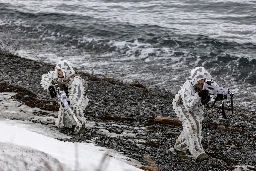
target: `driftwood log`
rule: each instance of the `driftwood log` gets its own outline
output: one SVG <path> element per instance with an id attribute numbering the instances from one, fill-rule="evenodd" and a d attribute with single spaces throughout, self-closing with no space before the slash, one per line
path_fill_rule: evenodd
<path id="1" fill-rule="evenodd" d="M 178 126 L 182 126 L 182 122 L 177 118 L 166 117 L 158 116 L 153 120 L 157 123 L 160 123 L 173 125 Z M 235 131 L 242 132 L 243 130 L 243 129 L 239 127 L 227 126 L 219 124 L 213 123 L 207 123 L 207 127 L 213 129 L 215 129 L 225 131 Z"/>

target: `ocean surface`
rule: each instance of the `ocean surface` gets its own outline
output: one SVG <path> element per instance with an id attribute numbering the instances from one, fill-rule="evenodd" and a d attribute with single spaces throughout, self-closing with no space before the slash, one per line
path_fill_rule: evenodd
<path id="1" fill-rule="evenodd" d="M 149 87 L 157 87 L 166 89 L 176 93 L 189 75 L 190 70 L 197 66 L 204 66 L 212 75 L 220 86 L 227 87 L 234 93 L 235 104 L 247 106 L 251 110 L 255 110 L 256 104 L 256 0 L 147 0 L 16 0 L 0 0 L 0 50 L 7 51 L 23 57 L 39 61 L 54 63 L 61 59 L 69 59 L 79 70 L 94 74 L 100 74 L 122 80 L 126 82 L 138 81 Z"/>

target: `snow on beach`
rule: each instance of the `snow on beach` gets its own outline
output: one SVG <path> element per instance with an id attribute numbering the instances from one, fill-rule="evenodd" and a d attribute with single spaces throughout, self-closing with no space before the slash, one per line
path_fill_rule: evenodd
<path id="1" fill-rule="evenodd" d="M 33 110 L 35 111 L 41 109 L 34 108 L 30 108 L 10 98 L 16 93 L 0 93 L 0 109 L 1 113 L 0 128 L 0 145 L 2 150 L 0 152 L 0 170 L 56 170 L 97 171 L 132 171 L 141 170 L 125 162 L 127 158 L 111 150 L 96 146 L 92 143 L 73 143 L 60 141 L 54 138 L 60 136 L 64 137 L 67 135 L 57 134 L 57 132 L 39 124 L 26 121 L 11 120 L 9 119 L 15 117 L 24 120 L 24 117 L 31 118 Z"/>
<path id="2" fill-rule="evenodd" d="M 127 163 L 137 167 L 143 166 L 149 164 L 143 161 L 143 154 L 148 154 L 154 157 L 153 162 L 162 162 L 155 167 L 164 168 L 166 171 L 179 169 L 184 170 L 224 170 L 233 170 L 237 171 L 244 170 L 255 170 L 255 143 L 253 139 L 255 131 L 253 114 L 240 111 L 233 116 L 232 122 L 229 126 L 237 126 L 233 122 L 241 121 L 242 125 L 246 123 L 246 128 L 240 128 L 243 132 L 222 130 L 210 127 L 206 127 L 204 130 L 206 134 L 204 136 L 206 148 L 207 152 L 212 156 L 205 164 L 196 163 L 189 157 L 187 161 L 181 161 L 172 151 L 168 151 L 172 145 L 171 141 L 167 142 L 164 134 L 166 131 L 174 137 L 169 140 L 176 140 L 174 134 L 179 132 L 176 126 L 170 129 L 169 125 L 157 125 L 164 129 L 156 132 L 152 132 L 152 128 L 158 124 L 151 125 L 146 128 L 144 124 L 145 120 L 136 124 L 139 127 L 135 127 L 133 122 L 129 125 L 124 123 L 95 119 L 97 112 L 106 108 L 103 103 L 97 101 L 104 94 L 111 88 L 117 92 L 116 85 L 101 84 L 96 86 L 90 91 L 96 96 L 95 104 L 89 108 L 91 111 L 86 127 L 88 128 L 83 136 L 66 135 L 59 132 L 53 125 L 54 121 L 58 113 L 27 106 L 21 103 L 34 101 L 41 107 L 41 103 L 46 104 L 45 101 L 38 102 L 31 93 L 25 91 L 18 87 L 14 87 L 3 84 L 2 91 L 13 91 L 18 92 L 19 96 L 16 100 L 10 98 L 16 93 L 0 93 L 0 125 L 6 124 L 0 128 L 8 131 L 2 131 L 1 138 L 5 140 L 9 137 L 8 141 L 2 141 L 0 140 L 2 151 L 8 154 L 1 154 L 3 161 L 8 167 L 21 165 L 25 161 L 27 165 L 33 163 L 38 167 L 42 167 L 46 168 L 45 164 L 50 165 L 54 163 L 54 169 L 65 164 L 68 170 L 81 170 L 85 163 L 86 166 L 85 170 L 93 171 L 114 170 L 119 171 L 117 167 L 120 163 L 115 165 L 115 161 L 122 161 L 123 166 L 122 170 L 138 170 L 137 168 L 125 169 Z M 165 103 L 165 109 L 167 106 L 164 100 L 159 102 L 150 100 L 144 105 L 143 103 L 137 104 L 143 108 L 153 104 L 161 106 Z M 61 139 L 63 144 L 72 144 L 72 147 L 63 147 L 64 145 L 58 145 L 50 144 L 52 139 L 59 143 L 56 139 Z M 144 140 L 153 140 L 159 144 L 148 145 L 138 144 Z M 62 153 L 73 157 L 60 156 L 60 151 L 55 151 L 60 147 L 70 152 Z M 128 131 L 133 133 L 136 138 L 127 136 L 121 136 Z M 28 85 L 35 85 L 36 81 L 36 79 L 29 79 L 35 81 L 35 82 L 22 82 Z M 150 135 L 153 139 L 143 138 L 141 133 Z M 130 158 L 121 155 L 109 149 L 114 149 L 121 152 Z M 38 146 L 28 147 L 28 144 L 38 142 Z M 25 134 L 20 130 L 32 132 L 38 134 Z M 115 126 L 122 126 L 125 131 L 117 132 L 120 129 Z M 124 116 L 130 115 L 134 111 L 128 110 Z M 34 135 L 42 135 L 48 139 L 44 142 L 43 138 Z M 30 170 L 26 168 L 22 169 L 16 169 L 14 167 L 10 170 Z M 21 162 L 15 162 L 18 157 L 22 158 Z M 31 140 L 26 144 L 22 138 Z M 109 133 L 115 133 L 116 137 L 109 136 Z M 99 87 L 105 87 L 104 91 L 100 91 Z M 86 154 L 86 158 L 81 162 L 81 158 Z M 138 91 L 130 91 L 134 94 L 139 93 Z M 137 139 L 142 140 L 138 143 L 134 143 Z M 83 146 L 92 147 L 86 150 L 81 148 L 87 148 Z M 23 79 L 18 77 L 12 76 L 18 80 Z M 142 164 L 138 164 L 134 159 L 138 160 Z M 141 131 L 134 133 L 134 129 Z M 103 147 L 97 147 L 93 145 L 96 144 Z M 17 141 L 22 144 L 13 144 Z M 40 146 L 45 146 L 51 149 L 44 148 Z M 245 117 L 239 117 L 241 113 Z M 13 127 L 18 128 L 15 132 Z M 91 158 L 96 156 L 95 161 Z M 149 99 L 143 96 L 142 99 Z M 52 146 L 57 147 L 51 150 Z M 221 120 L 219 124 L 224 124 Z M 64 141 L 69 141 L 69 143 L 64 143 Z M 108 167 L 103 166 L 108 163 Z M 151 116 L 141 113 L 145 116 Z M 14 136 L 10 138 L 9 134 Z M 159 96 L 156 100 L 161 99 Z M 41 140 L 40 144 L 37 139 Z M 111 97 L 114 95 L 109 93 Z M 135 99 L 139 98 L 135 95 Z M 248 119 L 253 119 L 248 122 Z M 51 154 L 46 152 L 51 151 Z M 39 71 L 38 75 L 41 75 Z M 99 153 L 100 157 L 97 157 Z"/>

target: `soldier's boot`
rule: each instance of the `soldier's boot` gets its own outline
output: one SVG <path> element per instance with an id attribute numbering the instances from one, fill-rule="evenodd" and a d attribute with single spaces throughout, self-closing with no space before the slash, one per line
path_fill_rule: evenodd
<path id="1" fill-rule="evenodd" d="M 196 162 L 200 162 L 204 160 L 206 160 L 210 157 L 205 153 L 200 154 L 196 159 Z"/>
<path id="2" fill-rule="evenodd" d="M 187 157 L 186 151 L 181 151 L 174 149 L 174 150 L 179 158 L 186 159 Z"/>
<path id="3" fill-rule="evenodd" d="M 80 126 L 81 125 L 76 126 L 74 130 L 74 134 L 78 135 L 79 134 L 83 134 L 85 130 L 85 124 L 83 124 Z"/>

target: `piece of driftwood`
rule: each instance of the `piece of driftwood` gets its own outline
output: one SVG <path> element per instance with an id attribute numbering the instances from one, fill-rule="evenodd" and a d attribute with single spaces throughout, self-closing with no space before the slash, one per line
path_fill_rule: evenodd
<path id="1" fill-rule="evenodd" d="M 182 126 L 182 122 L 177 118 L 166 117 L 158 116 L 153 120 L 156 122 L 168 124 L 179 126 Z"/>
<path id="2" fill-rule="evenodd" d="M 145 171 L 158 171 L 152 166 L 144 165 L 146 166 L 142 166 L 139 168 Z"/>
<path id="3" fill-rule="evenodd" d="M 177 126 L 182 126 L 182 122 L 177 118 L 166 117 L 158 116 L 153 120 L 157 123 L 169 124 Z M 225 131 L 237 131 L 242 132 L 243 130 L 243 129 L 239 127 L 227 126 L 219 124 L 213 123 L 209 123 L 208 122 L 207 127 L 211 129 L 215 129 Z"/>

